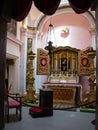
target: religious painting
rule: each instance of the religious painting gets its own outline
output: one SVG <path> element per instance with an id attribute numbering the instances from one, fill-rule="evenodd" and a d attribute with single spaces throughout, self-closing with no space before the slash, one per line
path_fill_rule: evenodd
<path id="1" fill-rule="evenodd" d="M 11 19 L 11 20 L 7 25 L 7 31 L 16 36 L 17 26 L 17 24 L 15 20 Z"/>
<path id="2" fill-rule="evenodd" d="M 91 66 L 90 59 L 88 56 L 88 53 L 92 51 L 91 48 L 86 48 L 85 50 L 81 50 L 79 53 L 79 74 L 82 75 L 89 75 L 91 70 L 90 71 Z"/>
<path id="3" fill-rule="evenodd" d="M 87 57 L 83 57 L 81 60 L 81 63 L 84 67 L 87 66 L 89 67 L 89 59 Z"/>
<path id="4" fill-rule="evenodd" d="M 70 68 L 70 59 L 65 58 L 61 58 L 61 71 L 68 71 Z"/>
<path id="5" fill-rule="evenodd" d="M 49 57 L 48 52 L 40 48 L 38 48 L 37 51 L 37 74 L 40 75 L 49 75 L 50 74 L 50 70 Z"/>

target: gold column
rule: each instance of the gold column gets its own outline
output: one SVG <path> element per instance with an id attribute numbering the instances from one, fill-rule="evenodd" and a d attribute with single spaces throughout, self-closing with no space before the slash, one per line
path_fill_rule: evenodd
<path id="1" fill-rule="evenodd" d="M 34 53 L 30 53 L 28 56 L 29 60 L 29 69 L 28 80 L 27 91 L 26 95 L 25 95 L 23 100 L 26 102 L 32 102 L 32 103 L 36 102 L 36 98 L 37 100 L 36 96 L 34 86 L 33 86 L 35 78 L 34 79 L 33 73 L 34 67 L 33 69 L 32 61 L 34 60 L 35 56 L 35 54 Z"/>
<path id="2" fill-rule="evenodd" d="M 72 73 L 71 73 L 73 77 L 74 70 L 75 68 L 74 63 L 75 65 L 74 54 L 72 51 L 71 54 L 72 52 L 71 57 L 71 65 Z"/>
<path id="3" fill-rule="evenodd" d="M 90 68 L 90 75 L 88 80 L 89 82 L 90 89 L 86 94 L 86 96 L 83 102 L 88 103 L 96 100 L 96 95 L 95 84 L 96 86 L 95 81 L 96 77 L 95 77 L 94 73 L 96 69 L 94 66 L 94 60 L 96 53 L 94 50 L 93 52 L 89 52 L 88 55 L 88 56 L 90 60 L 90 65 L 91 63 Z M 94 102 L 94 103 L 87 106 L 88 107 L 90 107 L 95 108 L 96 104 L 96 102 Z"/>
<path id="4" fill-rule="evenodd" d="M 57 72 L 58 66 L 58 58 L 56 53 L 56 65 L 55 63 L 56 70 Z"/>
<path id="5" fill-rule="evenodd" d="M 59 64 L 60 72 L 60 77 L 61 75 L 61 62 L 62 54 L 61 52 L 59 57 L 60 61 L 59 59 L 60 63 L 59 62 L 60 66 Z"/>

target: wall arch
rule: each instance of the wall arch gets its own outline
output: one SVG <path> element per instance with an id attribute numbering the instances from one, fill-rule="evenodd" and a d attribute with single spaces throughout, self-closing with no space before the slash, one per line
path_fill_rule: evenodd
<path id="1" fill-rule="evenodd" d="M 42 31 L 43 25 L 44 27 L 45 22 L 49 20 L 51 16 L 46 16 L 48 15 L 41 14 L 37 20 L 35 22 L 35 26 L 37 27 L 39 31 Z M 63 13 L 71 13 L 75 14 L 75 13 L 72 8 L 68 5 L 64 6 L 62 6 L 58 8 L 58 9 L 54 15 L 51 17 L 54 17 L 58 15 L 61 15 Z M 96 14 L 92 13 L 94 12 L 88 11 L 80 15 L 83 15 L 89 22 L 91 26 L 91 28 L 94 28 L 95 26 L 95 16 L 94 15 Z"/>

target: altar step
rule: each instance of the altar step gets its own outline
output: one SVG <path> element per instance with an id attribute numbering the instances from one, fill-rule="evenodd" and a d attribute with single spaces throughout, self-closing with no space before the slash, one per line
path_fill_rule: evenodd
<path id="1" fill-rule="evenodd" d="M 64 110 L 73 111 L 77 111 L 77 108 L 70 108 L 74 106 L 67 104 L 53 104 L 53 109 L 56 110 Z"/>

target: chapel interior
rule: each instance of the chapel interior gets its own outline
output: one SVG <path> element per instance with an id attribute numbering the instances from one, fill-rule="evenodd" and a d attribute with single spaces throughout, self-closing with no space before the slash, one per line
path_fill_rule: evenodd
<path id="1" fill-rule="evenodd" d="M 23 97 L 23 102 L 28 103 L 36 103 L 37 100 L 38 102 L 42 93 L 43 95 L 44 90 L 50 90 L 50 96 L 51 94 L 51 89 L 53 92 L 53 106 L 58 104 L 66 106 L 73 106 L 85 104 L 82 108 L 88 108 L 88 112 L 90 109 L 95 110 L 96 108 L 96 102 L 95 104 L 96 96 L 96 30 L 95 15 L 95 11 L 90 9 L 84 13 L 78 14 L 73 11 L 68 2 L 68 1 L 64 0 L 59 6 L 57 10 L 54 15 L 48 16 L 41 12 L 32 4 L 30 11 L 27 16 L 24 20 L 18 22 L 12 19 L 8 24 L 7 29 L 7 41 L 6 56 L 5 79 L 9 80 L 7 83 L 9 92 L 14 93 L 20 93 Z M 48 97 L 46 96 L 47 101 L 51 98 L 47 93 Z M 40 91 L 43 90 L 43 92 Z"/>
<path id="2" fill-rule="evenodd" d="M 8 30 L 7 51 L 6 74 L 6 78 L 8 78 L 8 86 L 11 86 L 10 89 L 11 92 L 16 92 L 20 91 L 20 93 L 25 95 L 29 86 L 33 87 L 36 94 L 38 95 L 40 88 L 47 86 L 47 85 L 43 83 L 51 83 L 50 88 L 56 89 L 55 93 L 59 96 L 59 91 L 63 92 L 61 95 L 64 93 L 62 90 L 63 86 L 60 90 L 60 85 L 70 87 L 74 86 L 73 88 L 79 85 L 80 87 L 80 97 L 82 101 L 85 100 L 87 91 L 90 91 L 89 78 L 92 73 L 95 77 L 95 53 L 96 49 L 95 42 L 95 20 L 93 11 L 89 11 L 81 15 L 74 13 L 72 9 L 67 5 L 64 8 L 62 4 L 60 9 L 52 16 L 45 16 L 39 12 L 37 8 L 33 5 L 27 17 L 21 22 L 17 22 L 13 20 L 8 25 Z M 52 41 L 51 45 L 54 47 L 53 49 L 47 48 Z M 34 53 L 35 56 L 32 59 L 32 55 L 30 58 L 30 53 Z M 95 92 L 95 79 L 94 82 L 93 89 Z M 53 87 L 52 83 L 58 85 L 55 87 Z M 41 17 L 38 21 L 36 18 L 40 16 Z M 36 13 L 32 16 L 32 11 Z M 64 102 L 61 98 L 59 102 Z M 42 55 L 38 53 L 47 53 Z M 28 81 L 32 79 L 32 83 L 28 83 L 31 81 Z M 93 54 L 89 55 L 90 51 Z M 65 93 L 67 92 L 64 86 Z M 86 99 L 89 100 L 94 100 L 92 99 Z M 32 67 L 32 69 L 29 68 Z M 32 100 L 33 96 L 32 94 Z"/>

